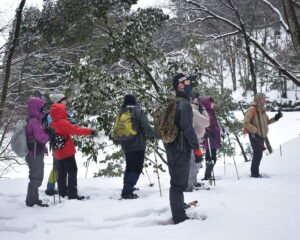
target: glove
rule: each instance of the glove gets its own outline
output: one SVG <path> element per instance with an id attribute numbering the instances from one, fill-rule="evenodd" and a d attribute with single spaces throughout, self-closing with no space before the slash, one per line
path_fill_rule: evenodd
<path id="1" fill-rule="evenodd" d="M 91 130 L 91 136 L 95 137 L 97 135 L 97 131 L 95 130 Z"/>
<path id="2" fill-rule="evenodd" d="M 278 110 L 278 112 L 275 116 L 275 120 L 278 121 L 283 115 L 280 110 L 279 112 Z"/>
<path id="3" fill-rule="evenodd" d="M 203 159 L 202 155 L 202 151 L 199 149 L 195 149 L 194 151 L 195 159 L 196 164 L 197 163 L 201 163 Z"/>

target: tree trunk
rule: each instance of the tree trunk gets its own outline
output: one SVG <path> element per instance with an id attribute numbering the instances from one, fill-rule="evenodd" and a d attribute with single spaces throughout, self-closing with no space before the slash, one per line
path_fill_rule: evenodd
<path id="1" fill-rule="evenodd" d="M 282 0 L 282 4 L 283 2 L 285 16 L 287 20 L 289 27 L 290 32 L 292 39 L 293 44 L 296 51 L 299 57 L 300 57 L 300 28 L 298 20 L 296 15 L 294 6 L 293 1 L 289 0 Z"/>
<path id="2" fill-rule="evenodd" d="M 10 80 L 11 70 L 11 64 L 12 60 L 18 40 L 20 29 L 22 17 L 22 13 L 26 0 L 21 0 L 21 1 L 17 10 L 16 9 L 15 21 L 14 19 L 15 25 L 11 44 L 10 42 L 9 44 L 9 48 L 5 66 L 4 76 L 4 80 L 3 80 L 1 97 L 0 106 L 0 124 L 2 121 L 3 115 L 6 99 L 8 92 L 8 85 Z"/>

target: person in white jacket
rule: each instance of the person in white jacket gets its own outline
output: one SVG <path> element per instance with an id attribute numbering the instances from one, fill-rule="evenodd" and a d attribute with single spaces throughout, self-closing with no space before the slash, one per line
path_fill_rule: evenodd
<path id="1" fill-rule="evenodd" d="M 193 127 L 197 136 L 199 143 L 199 145 L 202 145 L 203 139 L 205 132 L 205 128 L 207 128 L 208 127 L 210 122 L 208 114 L 204 107 L 199 103 L 200 95 L 197 91 L 193 91 L 190 96 L 191 96 L 191 104 L 193 112 Z M 188 186 L 186 190 L 187 192 L 191 192 L 192 191 L 196 188 L 201 186 L 201 185 L 197 180 L 197 175 L 199 171 L 199 170 L 202 166 L 202 162 L 195 162 L 195 158 L 193 153 L 192 151 L 191 156 L 190 168 Z"/>

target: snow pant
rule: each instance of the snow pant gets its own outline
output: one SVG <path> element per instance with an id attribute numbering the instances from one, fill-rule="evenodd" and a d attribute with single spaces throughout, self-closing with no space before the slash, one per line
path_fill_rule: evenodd
<path id="1" fill-rule="evenodd" d="M 165 146 L 167 155 L 168 165 L 171 180 L 170 181 L 171 186 L 169 196 L 172 215 L 173 220 L 175 224 L 185 221 L 188 218 L 185 211 L 184 204 L 184 196 L 183 192 L 184 192 L 188 185 L 189 174 L 191 153 L 191 149 L 187 149 L 186 151 L 180 151 L 178 144 L 173 143 L 171 144 L 166 144 Z"/>
<path id="2" fill-rule="evenodd" d="M 259 177 L 259 168 L 260 164 L 263 154 L 264 148 L 263 150 L 264 143 L 264 139 L 260 137 L 256 136 L 254 137 L 250 137 L 250 141 L 253 152 L 253 155 L 251 167 L 251 176 L 258 177 Z"/>
<path id="3" fill-rule="evenodd" d="M 215 165 L 217 160 L 216 155 L 216 149 L 211 149 L 211 155 L 213 156 L 210 156 L 210 152 L 208 148 L 206 151 L 206 165 L 205 176 L 203 177 L 207 178 L 211 178 L 211 176 L 214 166 Z"/>
<path id="4" fill-rule="evenodd" d="M 122 194 L 128 194 L 132 193 L 141 173 L 142 173 L 144 163 L 145 151 L 146 150 L 142 150 L 140 151 L 135 151 L 125 152 L 126 168 L 124 173 Z"/>
<path id="5" fill-rule="evenodd" d="M 77 169 L 78 171 L 77 166 L 75 158 L 75 155 L 69 157 L 64 159 L 56 160 L 58 163 L 58 187 L 59 195 L 63 197 L 68 196 L 69 199 L 73 199 L 77 198 Z"/>
<path id="6" fill-rule="evenodd" d="M 58 174 L 59 162 L 53 158 L 53 168 L 50 173 L 48 180 L 47 186 L 47 190 L 53 191 L 55 189 L 55 185 L 57 181 L 58 177 Z"/>
<path id="7" fill-rule="evenodd" d="M 43 180 L 44 172 L 44 160 L 43 162 L 44 157 L 44 153 L 40 153 L 35 156 L 28 156 L 25 158 L 29 168 L 29 182 L 27 191 L 26 204 L 28 206 L 32 206 L 38 203 L 39 202 L 39 198 L 38 189 L 41 185 Z"/>
<path id="8" fill-rule="evenodd" d="M 193 191 L 194 186 L 197 182 L 197 177 L 199 170 L 202 166 L 202 163 L 196 163 L 195 160 L 195 156 L 193 151 L 192 149 L 191 154 L 190 166 L 189 173 L 188 186 L 185 191 L 189 192 Z"/>

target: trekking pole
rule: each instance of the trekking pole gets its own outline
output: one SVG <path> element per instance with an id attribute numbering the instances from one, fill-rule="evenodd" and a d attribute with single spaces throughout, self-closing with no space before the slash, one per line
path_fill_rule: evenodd
<path id="1" fill-rule="evenodd" d="M 209 163 L 213 165 L 214 163 L 212 159 L 212 155 L 210 142 L 210 138 L 208 137 L 207 139 L 209 151 L 211 163 Z M 216 186 L 215 179 L 214 169 L 212 167 L 212 172 L 213 178 L 214 186 Z"/>
<path id="2" fill-rule="evenodd" d="M 229 133 L 227 133 L 228 140 L 229 142 L 230 148 L 234 163 L 237 175 L 238 181 L 240 179 L 239 176 L 236 163 L 233 152 L 231 143 L 229 135 Z"/>
<path id="3" fill-rule="evenodd" d="M 224 175 L 226 175 L 226 164 L 225 155 L 225 151 L 223 151 L 224 163 Z M 224 144 L 225 142 L 225 130 L 226 129 L 222 128 L 222 138 Z"/>
<path id="4" fill-rule="evenodd" d="M 85 178 L 87 177 L 88 170 L 89 168 L 90 160 L 88 160 L 86 169 Z"/>
<path id="5" fill-rule="evenodd" d="M 157 141 L 155 138 L 154 142 L 155 140 L 154 147 L 154 155 L 155 159 L 156 171 L 158 179 L 159 188 L 160 192 L 160 196 L 162 197 L 162 193 L 160 179 L 159 171 L 158 166 L 157 157 L 156 152 L 158 148 L 157 145 Z"/>
<path id="6" fill-rule="evenodd" d="M 144 168 L 149 181 L 149 186 L 151 187 L 155 185 L 152 183 L 149 175 L 146 167 L 145 166 L 144 164 Z"/>

